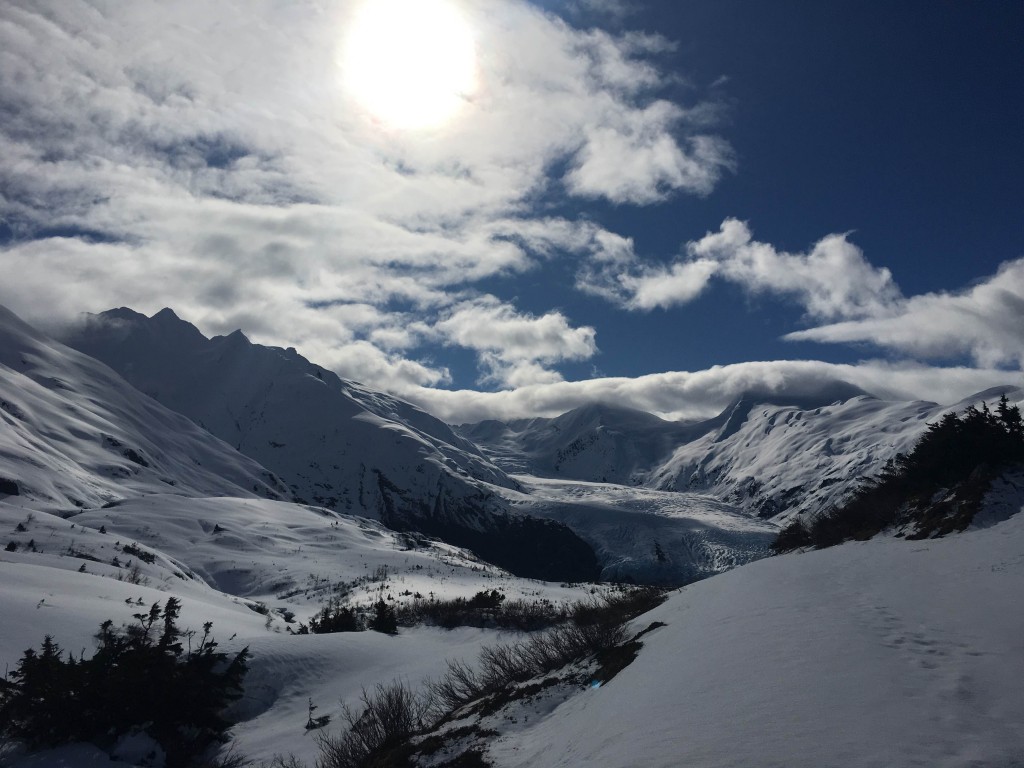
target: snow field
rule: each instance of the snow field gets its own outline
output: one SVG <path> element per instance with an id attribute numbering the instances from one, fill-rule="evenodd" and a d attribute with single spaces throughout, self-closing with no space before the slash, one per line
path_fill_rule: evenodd
<path id="1" fill-rule="evenodd" d="M 688 587 L 636 622 L 638 628 L 659 620 L 668 625 L 647 635 L 639 658 L 605 686 L 578 694 L 513 738 L 498 739 L 489 756 L 500 768 L 587 765 L 609 768 L 633 766 L 706 768 L 782 766 L 789 768 L 852 768 L 874 766 L 1011 766 L 1024 759 L 1024 617 L 1019 600 L 1024 591 L 1024 516 L 1019 515 L 992 527 L 943 540 L 920 542 L 880 540 L 760 561 Z"/>

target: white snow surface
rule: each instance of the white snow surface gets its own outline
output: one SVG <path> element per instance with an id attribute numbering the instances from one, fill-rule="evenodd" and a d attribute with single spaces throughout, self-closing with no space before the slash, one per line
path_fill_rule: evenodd
<path id="1" fill-rule="evenodd" d="M 985 402 L 991 407 L 1004 392 L 1012 403 L 1024 404 L 1024 390 L 1010 385 L 981 392 L 958 403 L 944 405 L 920 401 L 884 401 L 837 381 L 818 392 L 789 397 L 784 393 L 750 393 L 739 398 L 717 417 L 697 423 L 668 422 L 641 411 L 604 405 L 579 408 L 554 419 L 539 418 L 505 423 L 490 421 L 458 427 L 461 432 L 477 442 L 496 463 L 509 471 L 568 481 L 612 482 L 658 490 L 708 493 L 748 513 L 783 523 L 792 517 L 815 514 L 843 501 L 863 476 L 877 473 L 890 457 L 910 451 L 928 425 L 945 413 Z"/>
<path id="2" fill-rule="evenodd" d="M 687 587 L 634 624 L 639 629 L 659 620 L 667 625 L 643 636 L 644 646 L 635 662 L 601 688 L 582 690 L 549 712 L 546 707 L 502 733 L 487 751 L 497 768 L 563 768 L 570 766 L 672 768 L 870 768 L 892 766 L 1007 768 L 1024 764 L 1024 617 L 1024 514 L 989 527 L 945 539 L 917 542 L 885 539 L 763 560 Z"/>
<path id="3" fill-rule="evenodd" d="M 314 738 L 304 730 L 309 697 L 336 723 L 343 700 L 355 705 L 362 688 L 399 678 L 416 685 L 443 672 L 446 657 L 474 658 L 482 645 L 497 641 L 504 633 L 474 629 L 404 628 L 396 638 L 372 632 L 295 636 L 285 630 L 307 620 L 329 598 L 343 592 L 351 603 L 368 603 L 381 597 L 398 602 L 472 595 L 481 590 L 500 589 L 509 599 L 524 598 L 562 603 L 591 598 L 593 588 L 519 579 L 443 543 L 422 541 L 411 550 L 409 539 L 368 520 L 301 505 L 255 498 L 190 498 L 156 495 L 82 512 L 69 519 L 0 501 L 0 541 L 17 543 L 17 551 L 0 553 L 0 668 L 13 670 L 25 649 L 37 646 L 48 633 L 66 650 L 90 653 L 99 624 L 110 618 L 117 625 L 132 622 L 132 615 L 174 595 L 183 601 L 179 626 L 195 628 L 210 620 L 222 649 L 233 653 L 248 645 L 253 655 L 243 698 L 233 706 L 233 715 L 241 721 L 232 734 L 242 755 L 269 760 L 276 753 L 293 753 L 311 763 L 317 752 Z M 17 768 L 89 765 L 108 767 L 104 757 L 82 746 L 24 758 Z M 152 564 L 124 551 L 125 546 L 152 556 Z M 287 612 L 295 614 L 292 625 L 285 622 Z M 139 567 L 132 582 L 130 565 Z"/>
<path id="4" fill-rule="evenodd" d="M 190 499 L 164 495 L 130 500 L 112 507 L 84 511 L 68 520 L 94 530 L 104 527 L 109 535 L 126 537 L 187 566 L 190 574 L 215 590 L 261 602 L 276 611 L 291 611 L 303 622 L 329 597 L 343 594 L 352 604 L 367 604 L 382 596 L 397 602 L 409 602 L 417 592 L 425 597 L 469 597 L 482 589 L 499 589 L 510 598 L 548 598 L 559 602 L 578 598 L 582 590 L 514 577 L 502 569 L 476 559 L 471 553 L 444 543 L 411 534 L 396 533 L 369 519 L 339 514 L 331 510 L 269 500 L 220 498 Z"/>
<path id="5" fill-rule="evenodd" d="M 382 510 L 384 486 L 392 483 L 408 501 L 431 505 L 442 489 L 458 497 L 481 494 L 480 480 L 499 486 L 513 485 L 507 475 L 482 456 L 476 446 L 427 413 L 399 399 L 345 380 L 305 359 L 295 351 L 252 344 L 240 331 L 208 339 L 168 308 L 150 318 L 123 307 L 93 317 L 67 340 L 72 346 L 107 363 L 141 391 L 189 418 L 284 478 L 299 498 L 343 512 L 378 518 Z"/>
<path id="6" fill-rule="evenodd" d="M 170 492 L 188 495 L 276 496 L 285 490 L 270 472 L 183 417 L 141 394 L 106 366 L 43 335 L 0 306 L 0 478 L 17 484 L 18 494 L 11 496 L 0 489 L 0 496 L 15 499 L 19 505 L 50 509 L 74 509 L 145 493 Z"/>

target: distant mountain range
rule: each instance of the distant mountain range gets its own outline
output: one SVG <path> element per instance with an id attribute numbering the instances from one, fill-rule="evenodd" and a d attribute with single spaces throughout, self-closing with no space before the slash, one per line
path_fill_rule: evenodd
<path id="1" fill-rule="evenodd" d="M 377 520 L 396 531 L 414 531 L 441 539 L 522 576 L 563 581 L 606 579 L 681 584 L 766 556 L 778 528 L 791 519 L 810 517 L 846 499 L 862 477 L 874 474 L 896 453 L 909 451 L 928 424 L 946 411 L 1007 395 L 1014 403 L 1024 399 L 1023 390 L 1011 386 L 985 391 L 954 405 L 884 401 L 841 381 L 793 394 L 746 393 L 713 419 L 677 423 L 634 409 L 592 404 L 559 416 L 450 426 L 405 401 L 344 379 L 289 350 L 253 344 L 240 332 L 209 338 L 166 308 L 151 317 L 123 308 L 88 317 L 62 344 L 26 325 L 4 309 L 0 317 L 0 417 L 8 427 L 0 436 L 0 493 L 49 511 L 82 509 L 155 493 L 265 498 L 299 502 Z"/>
<path id="2" fill-rule="evenodd" d="M 391 678 L 416 687 L 423 678 L 473 681 L 475 668 L 522 659 L 499 627 L 404 623 L 396 637 L 367 631 L 295 636 L 330 605 L 361 609 L 472 604 L 481 597 L 525 611 L 553 610 L 581 600 L 584 619 L 602 595 L 623 595 L 618 585 L 574 583 L 598 580 L 687 586 L 624 628 L 623 642 L 450 712 L 436 732 L 416 736 L 417 765 L 565 766 L 729 765 L 903 765 L 910 755 L 929 764 L 1010 765 L 1021 752 L 1020 659 L 1024 468 L 985 458 L 986 472 L 974 471 L 968 533 L 938 541 L 900 541 L 892 524 L 871 542 L 767 559 L 783 521 L 809 519 L 844 498 L 898 452 L 906 452 L 941 414 L 1001 397 L 1020 403 L 1024 390 L 1003 386 L 950 405 L 883 401 L 841 382 L 789 395 L 747 393 L 711 420 L 683 423 L 628 409 L 593 404 L 559 416 L 450 427 L 406 402 L 340 378 L 291 351 L 251 344 L 240 332 L 210 339 L 166 309 L 149 318 L 124 308 L 93 317 L 63 345 L 0 308 L 0 663 L 10 670 L 46 635 L 84 659 L 98 627 L 145 621 L 145 607 L 180 599 L 183 626 L 214 628 L 225 649 L 254 652 L 243 696 L 231 708 L 241 755 L 268 760 L 284 751 L 314 764 L 318 741 L 300 725 L 317 709 L 337 728 L 350 705 Z M 50 753 L 4 752 L 14 766 L 95 765 L 153 765 L 153 743 L 144 728 L 110 745 L 62 744 Z M 926 502 L 957 506 L 959 489 L 928 485 Z M 530 635 L 519 648 L 555 647 L 557 635 Z"/>
<path id="3" fill-rule="evenodd" d="M 545 579 L 582 581 L 596 578 L 600 572 L 592 548 L 562 524 L 512 513 L 496 489 L 516 487 L 516 483 L 447 425 L 407 402 L 343 379 L 303 358 L 295 351 L 252 344 L 240 331 L 210 339 L 166 308 L 150 318 L 123 307 L 91 317 L 67 340 L 68 344 L 110 366 L 140 391 L 185 416 L 282 478 L 294 500 L 380 520 L 392 529 L 418 531 L 473 550 L 481 557 L 521 575 Z"/>
<path id="4" fill-rule="evenodd" d="M 556 417 L 460 425 L 458 432 L 478 444 L 497 465 L 507 471 L 565 480 L 617 483 L 663 491 L 708 493 L 752 515 L 781 522 L 800 515 L 812 515 L 846 499 L 859 479 L 875 474 L 893 455 L 910 450 L 929 423 L 948 411 L 996 401 L 1003 393 L 1013 402 L 1024 401 L 1024 390 L 1015 386 L 995 387 L 948 406 L 924 401 L 884 401 L 841 381 L 795 396 L 749 392 L 737 398 L 718 416 L 704 421 L 686 423 L 666 421 L 643 411 L 605 405 L 588 405 Z"/>

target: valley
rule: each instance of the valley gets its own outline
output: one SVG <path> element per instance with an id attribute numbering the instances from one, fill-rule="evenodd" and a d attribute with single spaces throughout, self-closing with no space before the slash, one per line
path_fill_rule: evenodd
<path id="1" fill-rule="evenodd" d="M 218 644 L 234 654 L 247 647 L 252 659 L 241 696 L 230 707 L 232 749 L 257 764 L 313 765 L 322 756 L 320 734 L 338 734 L 360 697 L 394 684 L 428 697 L 432 682 L 578 630 L 602 607 L 654 587 L 661 606 L 615 617 L 605 646 L 520 672 L 432 719 L 404 741 L 408 766 L 479 765 L 502 767 L 591 765 L 628 768 L 642 750 L 644 766 L 1011 765 L 1024 748 L 1018 728 L 1024 701 L 1014 681 L 1024 672 L 1014 645 L 1024 632 L 1016 602 L 1024 583 L 1024 492 L 1019 468 L 997 473 L 967 531 L 938 540 L 902 541 L 891 532 L 826 550 L 771 556 L 780 530 L 844 502 L 863 480 L 915 443 L 942 414 L 1024 400 L 1023 390 L 1006 385 L 953 404 L 885 401 L 837 382 L 787 396 L 750 393 L 706 421 L 669 422 L 653 414 L 596 404 L 560 416 L 450 427 L 409 403 L 340 378 L 291 351 L 254 345 L 240 334 L 208 339 L 167 310 L 151 318 L 121 309 L 86 323 L 67 346 L 0 311 L 0 663 L 10 672 L 47 633 L 65 650 L 87 656 L 100 623 L 129 626 L 170 596 L 181 602 L 181 625 L 194 630 L 211 621 Z M 162 751 L 143 730 L 101 745 L 74 743 L 36 752 L 0 742 L 0 764 L 17 768 L 160 768 Z M 320 630 L 341 617 L 351 631 Z M 381 615 L 397 621 L 391 630 L 375 623 Z"/>

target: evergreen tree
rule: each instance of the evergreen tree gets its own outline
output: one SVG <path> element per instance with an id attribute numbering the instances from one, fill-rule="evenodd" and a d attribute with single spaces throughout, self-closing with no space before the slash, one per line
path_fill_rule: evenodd
<path id="1" fill-rule="evenodd" d="M 397 618 L 394 610 L 385 601 L 382 596 L 373 606 L 374 613 L 368 625 L 370 630 L 392 635 L 397 634 Z"/>
<path id="2" fill-rule="evenodd" d="M 777 552 L 811 544 L 820 548 L 851 539 L 866 539 L 891 526 L 913 523 L 918 527 L 910 536 L 918 537 L 962 529 L 969 524 L 982 497 L 1000 468 L 1024 461 L 1024 429 L 1020 409 L 1003 395 L 993 412 L 984 402 L 980 408 L 971 405 L 960 415 L 951 411 L 929 426 L 910 453 L 897 455 L 887 463 L 876 477 L 863 479 L 846 503 L 821 515 L 808 526 L 796 522 L 780 534 L 774 546 Z M 934 500 L 954 488 L 952 502 L 937 505 Z"/>
<path id="3" fill-rule="evenodd" d="M 116 630 L 108 619 L 95 635 L 97 650 L 91 659 L 64 658 L 60 647 L 47 635 L 39 652 L 29 649 L 0 690 L 0 734 L 25 743 L 32 749 L 85 740 L 103 746 L 112 743 L 120 735 L 143 729 L 161 745 L 167 756 L 167 768 L 188 766 L 212 744 L 220 740 L 230 725 L 223 715 L 225 706 L 240 695 L 249 655 L 246 648 L 231 658 L 219 651 L 211 635 L 212 623 L 206 623 L 198 646 L 184 650 L 180 639 L 185 635 L 177 625 L 181 602 L 170 597 L 162 609 L 158 603 L 134 617 L 137 623 Z"/>

